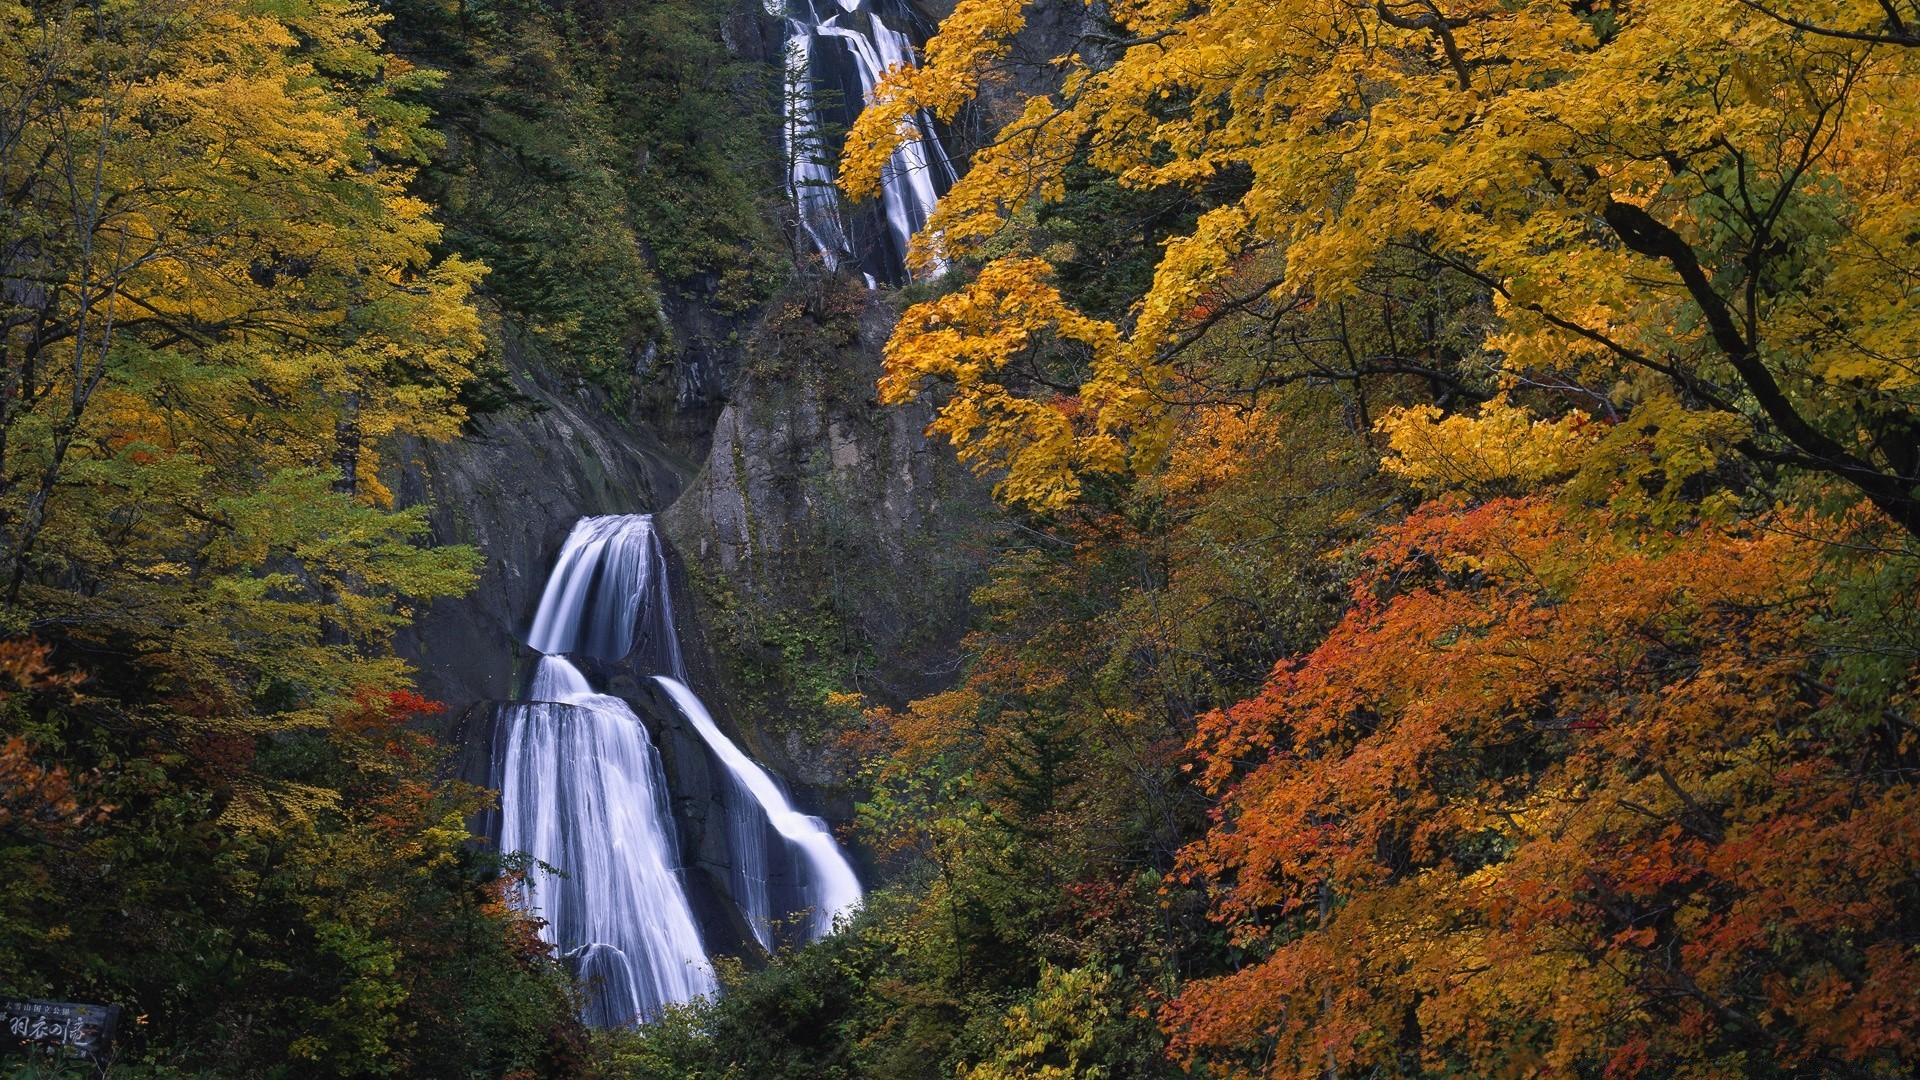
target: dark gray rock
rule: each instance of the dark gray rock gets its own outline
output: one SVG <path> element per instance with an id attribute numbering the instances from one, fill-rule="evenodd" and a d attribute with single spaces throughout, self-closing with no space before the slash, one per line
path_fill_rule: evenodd
<path id="1" fill-rule="evenodd" d="M 448 444 L 401 441 L 388 451 L 396 500 L 403 505 L 429 504 L 434 543 L 472 545 L 485 559 L 479 581 L 470 595 L 433 602 L 395 640 L 397 652 L 417 665 L 420 692 L 449 706 L 451 724 L 474 702 L 516 698 L 538 657 L 520 643 L 562 539 L 578 517 L 591 514 L 652 512 L 674 501 L 695 473 L 694 465 L 617 407 L 603 391 L 557 377 L 526 356 L 512 356 L 518 387 L 534 404 L 479 419 L 475 432 Z"/>
<path id="2" fill-rule="evenodd" d="M 985 484 L 957 462 L 950 446 L 925 434 L 933 413 L 927 404 L 882 409 L 875 399 L 881 351 L 896 316 L 886 298 L 843 282 L 780 305 L 749 341 L 750 362 L 718 418 L 704 470 L 659 521 L 693 586 L 680 590 L 683 633 L 714 667 L 694 674 L 710 682 L 750 752 L 789 778 L 827 793 L 829 817 L 849 809 L 838 763 L 816 726 L 796 721 L 819 706 L 782 683 L 781 672 L 800 662 L 833 672 L 843 688 L 893 706 L 951 684 L 956 674 L 959 642 L 968 627 L 968 597 L 981 581 L 999 523 Z M 798 646 L 765 641 L 768 626 L 833 627 L 833 641 L 810 640 L 805 647 L 831 656 L 784 656 Z"/>

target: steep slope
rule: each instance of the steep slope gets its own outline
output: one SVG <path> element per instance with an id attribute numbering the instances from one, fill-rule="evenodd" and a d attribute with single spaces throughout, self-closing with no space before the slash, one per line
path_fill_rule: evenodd
<path id="1" fill-rule="evenodd" d="M 957 463 L 950 448 L 925 434 L 930 409 L 880 409 L 873 397 L 881 347 L 895 314 L 887 301 L 848 282 L 778 303 L 748 341 L 748 363 L 718 420 L 704 469 L 661 520 L 693 584 L 691 608 L 714 666 L 709 675 L 757 754 L 812 784 L 840 784 L 831 762 L 825 694 L 855 690 L 875 700 L 898 703 L 949 683 L 968 618 L 968 594 L 981 580 L 997 521 L 984 484 Z"/>

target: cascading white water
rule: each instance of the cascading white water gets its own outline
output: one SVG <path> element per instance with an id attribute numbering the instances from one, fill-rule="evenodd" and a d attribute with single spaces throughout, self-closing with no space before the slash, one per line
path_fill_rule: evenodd
<path id="1" fill-rule="evenodd" d="M 958 179 L 933 119 L 922 111 L 902 122 L 906 139 L 882 170 L 879 227 L 871 236 L 845 218 L 833 186 L 832 156 L 825 134 L 831 124 L 847 125 L 872 98 L 876 84 L 889 67 L 914 64 L 914 44 L 902 30 L 914 17 L 909 9 L 881 0 L 766 0 L 768 13 L 787 19 L 784 139 L 789 165 L 789 184 L 804 234 L 830 271 L 852 262 L 859 265 L 870 287 L 881 281 L 898 284 L 907 280 L 906 255 L 911 237 L 927 224 L 941 193 Z"/>
<path id="2" fill-rule="evenodd" d="M 502 805 L 501 850 L 526 854 L 563 872 L 561 877 L 537 869 L 532 872 L 530 904 L 546 922 L 542 935 L 573 961 L 586 990 L 588 1020 L 600 1026 L 626 1026 L 653 1014 L 660 1006 L 711 993 L 716 987 L 703 942 L 677 874 L 677 850 L 659 755 L 638 718 L 623 700 L 594 693 L 583 675 L 563 656 L 546 656 L 535 674 L 529 702 L 502 709 L 498 777 Z"/>
<path id="3" fill-rule="evenodd" d="M 532 871 L 530 904 L 548 923 L 541 933 L 575 968 L 587 989 L 587 1020 L 601 1026 L 622 1026 L 715 989 L 714 976 L 683 885 L 664 769 L 645 728 L 624 700 L 595 692 L 586 677 L 562 653 L 581 654 L 658 673 L 660 684 L 724 768 L 732 895 L 761 946 L 775 948 L 774 925 L 791 913 L 805 912 L 807 941 L 831 931 L 834 918 L 861 902 L 859 881 L 822 822 L 793 811 L 778 783 L 723 734 L 686 683 L 662 549 L 648 515 L 584 517 L 573 528 L 548 579 L 528 642 L 543 653 L 526 702 L 501 707 L 495 742 L 495 779 L 501 793 L 500 848 L 556 867 L 564 876 Z"/>
<path id="4" fill-rule="evenodd" d="M 800 228 L 829 271 L 836 272 L 853 251 L 846 223 L 842 220 L 829 151 L 821 127 L 819 110 L 809 104 L 812 62 L 812 35 L 792 32 L 785 45 L 786 80 L 783 131 L 784 150 L 789 166 L 789 192 L 795 203 Z"/>
<path id="5" fill-rule="evenodd" d="M 650 515 L 608 515 L 581 518 L 571 531 L 550 575 L 528 636 L 528 645 L 544 654 L 580 653 L 615 662 L 638 650 L 649 654 L 643 660 L 668 671 L 680 671 L 682 664 L 666 582 L 665 562 Z"/>
<path id="6" fill-rule="evenodd" d="M 802 886 L 807 898 L 808 939 L 817 939 L 833 930 L 836 919 L 855 910 L 864 898 L 858 879 L 823 820 L 794 810 L 776 781 L 725 735 L 693 692 L 679 678 L 654 676 L 740 786 L 753 796 L 769 823 L 800 857 L 805 878 Z"/>
<path id="7" fill-rule="evenodd" d="M 649 648 L 677 671 L 681 652 L 670 621 L 643 617 L 649 592 L 666 587 L 651 518 L 640 516 L 585 517 L 573 525 L 542 595 L 527 642 L 544 654 L 525 703 L 501 708 L 494 775 L 500 790 L 500 850 L 523 853 L 562 872 L 559 876 L 537 869 L 529 874 L 530 904 L 547 923 L 540 933 L 573 965 L 586 989 L 588 1021 L 604 1027 L 623 1026 L 714 990 L 713 972 L 679 876 L 679 855 L 659 752 L 631 708 L 621 699 L 598 693 L 561 653 L 579 653 L 612 661 Z"/>

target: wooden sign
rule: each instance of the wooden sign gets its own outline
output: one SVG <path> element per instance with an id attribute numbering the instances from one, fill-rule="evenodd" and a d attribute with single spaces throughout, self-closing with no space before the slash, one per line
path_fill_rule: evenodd
<path id="1" fill-rule="evenodd" d="M 50 1049 L 63 1056 L 105 1062 L 123 1011 L 116 1005 L 101 1006 L 26 999 L 0 999 L 0 1049 L 27 1051 Z"/>

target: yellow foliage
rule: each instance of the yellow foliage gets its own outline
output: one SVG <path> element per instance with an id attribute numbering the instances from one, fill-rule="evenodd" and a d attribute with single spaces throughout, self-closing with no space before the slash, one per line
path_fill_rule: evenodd
<path id="1" fill-rule="evenodd" d="M 1129 401 L 1122 381 L 1112 380 L 1113 393 L 1088 393 L 1082 401 L 1042 401 L 1012 393 L 1001 378 L 1002 372 L 1045 337 L 1074 342 L 1090 352 L 1097 370 L 1114 363 L 1116 333 L 1112 325 L 1078 315 L 1066 306 L 1057 290 L 1043 280 L 1045 265 L 1035 258 L 992 262 L 962 290 L 915 307 L 896 329 L 890 343 L 888 369 L 880 384 L 881 401 L 894 404 L 912 398 L 922 378 L 933 376 L 952 383 L 958 390 L 941 408 L 930 430 L 952 437 L 963 458 L 980 469 L 1005 468 L 995 490 L 1004 499 L 1040 507 L 1062 506 L 1079 492 L 1079 470 L 1111 470 L 1122 466 L 1125 450 L 1113 430 L 1123 423 Z M 1093 415 L 1090 434 L 1084 413 Z"/>
<path id="2" fill-rule="evenodd" d="M 283 11 L 227 0 L 116 0 L 101 11 L 37 17 L 17 7 L 0 24 L 0 80 L 25 94 L 5 107 L 18 139 L 8 154 L 23 167 L 5 178 L 13 212 L 4 234 L 25 261 L 13 268 L 44 283 L 43 292 L 11 298 L 4 361 L 17 378 L 57 380 L 83 413 L 95 409 L 93 382 L 122 421 L 170 434 L 169 452 L 184 452 L 179 423 L 133 421 L 153 388 L 122 373 L 139 349 L 194 353 L 204 359 L 196 391 L 213 391 L 226 418 L 224 436 L 265 449 L 272 467 L 325 461 L 354 448 L 335 445 L 342 430 L 354 436 L 370 501 L 381 502 L 370 441 L 395 433 L 451 438 L 464 418 L 457 396 L 483 343 L 470 294 L 486 269 L 454 257 L 436 261 L 431 250 L 441 235 L 425 203 L 405 192 L 413 173 L 402 161 L 422 158 L 433 138 L 421 110 L 395 102 L 395 94 L 433 81 L 426 72 L 386 65 L 377 31 L 387 16 L 347 0 L 328 0 Z M 49 350 L 72 351 L 64 366 L 39 355 Z"/>
<path id="3" fill-rule="evenodd" d="M 1382 466 L 1433 494 L 1456 489 L 1482 494 L 1510 487 L 1524 490 L 1571 474 L 1596 441 L 1597 433 L 1587 414 L 1576 411 L 1558 420 L 1537 419 L 1526 407 L 1511 403 L 1504 394 L 1483 404 L 1478 417 L 1448 416 L 1432 405 L 1396 409 L 1380 420 L 1376 428 L 1387 437 L 1390 451 Z"/>
<path id="4" fill-rule="evenodd" d="M 1216 406 L 1196 411 L 1182 426 L 1180 437 L 1171 448 L 1165 470 L 1157 477 L 1160 489 L 1174 496 L 1203 497 L 1222 488 L 1257 462 L 1262 448 L 1279 440 L 1285 429 L 1274 412 Z"/>
<path id="5" fill-rule="evenodd" d="M 1088 1059 L 1102 1024 L 1110 1018 L 1114 1006 L 1101 1000 L 1111 980 L 1107 974 L 1091 968 L 1063 969 L 1048 964 L 1043 967 L 1039 985 L 1030 999 L 1009 1009 L 1004 1022 L 1004 1032 L 991 1057 L 968 1071 L 963 1080 L 1103 1080 L 1111 1074 L 1105 1066 Z"/>
<path id="6" fill-rule="evenodd" d="M 434 77 L 384 56 L 378 30 L 388 16 L 355 0 L 262 5 L 243 0 L 108 0 L 78 8 L 0 3 L 0 131 L 6 131 L 0 223 L 0 384 L 0 602 L 10 631 L 43 624 L 108 647 L 179 708 L 183 727 L 269 732 L 328 723 L 360 690 L 403 686 L 408 666 L 381 646 L 415 600 L 457 592 L 471 582 L 471 552 L 428 548 L 423 510 L 388 512 L 376 448 L 391 435 L 452 438 L 465 418 L 459 399 L 483 343 L 472 295 L 485 267 L 433 253 L 441 230 L 408 187 L 434 138 L 423 109 L 404 100 Z M 229 818 L 301 818 L 325 807 L 324 792 L 289 785 L 236 795 Z"/>
<path id="7" fill-rule="evenodd" d="M 886 72 L 851 131 L 841 169 L 841 183 L 856 199 L 874 196 L 880 185 L 882 169 L 901 143 L 916 136 L 905 121 L 916 111 L 928 110 L 944 121 L 952 121 L 961 107 L 973 100 L 989 65 L 1006 54 L 1012 36 L 1024 27 L 1025 0 L 961 0 L 941 24 L 942 32 L 927 44 L 923 64 L 918 67 L 898 66 Z"/>
<path id="8" fill-rule="evenodd" d="M 1058 468 L 1158 464 L 1169 356 L 1211 311 L 1210 292 L 1247 274 L 1249 252 L 1281 264 L 1273 290 L 1326 306 L 1351 298 L 1392 253 L 1413 250 L 1477 282 L 1500 316 L 1481 335 L 1489 369 L 1540 370 L 1595 393 L 1651 378 L 1672 399 L 1743 421 L 1748 453 L 1787 458 L 1852 485 L 1911 530 L 1920 530 L 1920 494 L 1908 460 L 1920 397 L 1920 254 L 1920 51 L 1845 36 L 1886 18 L 1870 0 L 1792 6 L 1825 34 L 1738 0 L 1576 6 L 1547 0 L 1453 0 L 1438 4 L 1329 0 L 1142 0 L 1101 9 L 1113 24 L 1111 49 L 1058 56 L 1059 90 L 1026 100 L 944 201 L 918 242 L 922 259 L 1015 261 L 1029 283 L 1048 279 L 1047 246 L 1022 239 L 1035 204 L 1060 201 L 1069 164 L 1092 168 L 1132 188 L 1193 192 L 1204 211 L 1163 249 L 1150 289 L 1107 330 L 1079 390 L 1095 422 L 1075 427 L 1005 399 L 1031 391 L 993 378 L 956 383 L 953 406 L 971 419 L 943 429 L 974 456 L 1000 460 L 1022 476 L 1002 496 L 1056 506 L 1073 485 L 1037 481 L 1029 453 Z M 988 81 L 1025 16 L 1016 0 L 963 3 L 929 45 L 920 70 L 892 72 L 850 139 L 842 179 L 854 195 L 868 191 L 912 108 L 950 116 Z M 896 387 L 941 371 L 948 348 L 935 305 L 911 310 L 889 353 Z M 1541 461 L 1473 465 L 1464 479 L 1547 468 Z M 1070 326 L 1075 313 L 1058 304 L 1045 319 Z M 970 344 L 994 338 L 985 322 L 966 335 Z"/>

